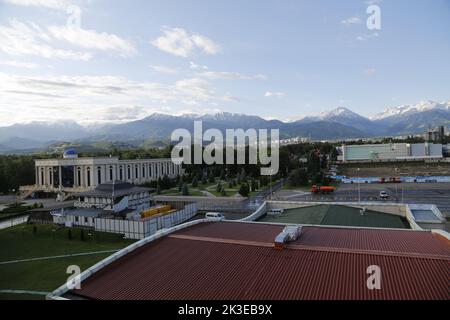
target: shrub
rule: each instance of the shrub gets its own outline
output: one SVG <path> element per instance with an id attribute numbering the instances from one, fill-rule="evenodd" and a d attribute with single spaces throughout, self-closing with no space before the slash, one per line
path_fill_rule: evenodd
<path id="1" fill-rule="evenodd" d="M 198 180 L 197 176 L 195 176 L 192 181 L 192 187 L 196 188 L 197 186 L 198 188 Z"/>
<path id="2" fill-rule="evenodd" d="M 183 184 L 182 191 L 182 195 L 185 196 L 189 196 L 189 191 L 188 186 L 185 182 L 185 184 Z"/>
<path id="3" fill-rule="evenodd" d="M 249 192 L 249 188 L 248 184 L 244 183 L 242 184 L 241 185 L 241 186 L 239 190 L 239 194 L 244 197 L 248 197 L 250 190 Z"/>

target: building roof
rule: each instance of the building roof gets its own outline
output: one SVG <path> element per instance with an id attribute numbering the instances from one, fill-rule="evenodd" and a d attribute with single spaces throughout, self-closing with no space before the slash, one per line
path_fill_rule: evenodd
<path id="1" fill-rule="evenodd" d="M 402 220 L 400 216 L 394 215 L 372 210 L 366 210 L 362 216 L 361 209 L 343 205 L 336 205 L 323 204 L 284 210 L 284 214 L 275 216 L 269 215 L 264 216 L 260 221 L 282 223 L 305 224 L 343 226 L 367 227 L 378 228 L 410 228 Z"/>
<path id="2" fill-rule="evenodd" d="M 283 230 L 284 226 L 258 223 L 228 222 L 200 223 L 200 224 L 183 229 L 146 244 L 114 261 L 96 272 L 82 282 L 80 290 L 73 290 L 67 294 L 90 299 L 167 299 L 171 300 L 224 299 L 242 300 L 333 299 L 449 299 L 448 275 L 450 258 L 450 245 L 447 239 L 425 231 L 360 229 L 320 227 L 304 227 L 298 240 L 287 244 L 283 250 L 274 249 L 274 239 Z M 367 290 L 367 268 L 372 265 L 380 266 L 382 273 L 381 290 Z"/>
<path id="3" fill-rule="evenodd" d="M 113 182 L 107 182 L 99 185 L 93 190 L 85 192 L 75 194 L 75 196 L 96 197 L 106 197 L 111 198 L 114 192 L 114 197 L 120 197 L 126 195 L 146 192 L 150 192 L 152 190 L 149 188 L 141 187 L 137 187 L 134 185 L 127 182 L 119 181 L 117 180 Z"/>

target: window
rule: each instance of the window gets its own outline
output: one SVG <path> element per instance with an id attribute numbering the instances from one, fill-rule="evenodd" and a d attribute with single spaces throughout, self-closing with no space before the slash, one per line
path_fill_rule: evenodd
<path id="1" fill-rule="evenodd" d="M 129 165 L 127 169 L 129 170 L 127 170 L 128 172 L 127 171 L 128 179 L 129 181 L 131 178 L 131 168 Z"/>
<path id="2" fill-rule="evenodd" d="M 145 170 L 145 165 L 142 165 L 142 178 L 145 178 L 146 173 Z"/>
<path id="3" fill-rule="evenodd" d="M 79 222 L 79 217 L 77 215 L 75 218 L 75 222 Z"/>
<path id="4" fill-rule="evenodd" d="M 109 180 L 112 181 L 113 179 L 113 168 L 111 165 L 109 168 L 109 173 L 110 177 Z"/>
<path id="5" fill-rule="evenodd" d="M 138 179 L 138 165 L 136 165 L 135 168 L 135 179 Z"/>
<path id="6" fill-rule="evenodd" d="M 80 187 L 81 185 L 81 169 L 79 166 L 77 169 L 77 183 Z"/>
<path id="7" fill-rule="evenodd" d="M 119 180 L 121 180 L 122 182 L 123 178 L 123 168 L 124 167 L 120 166 L 119 173 Z"/>
<path id="8" fill-rule="evenodd" d="M 91 185 L 91 181 L 90 168 L 87 168 L 87 186 L 90 187 Z"/>
<path id="9" fill-rule="evenodd" d="M 101 167 L 98 167 L 97 172 L 98 184 L 101 184 L 102 183 L 101 172 Z"/>
<path id="10" fill-rule="evenodd" d="M 88 218 L 86 217 L 84 217 L 84 222 L 87 223 L 88 223 Z"/>

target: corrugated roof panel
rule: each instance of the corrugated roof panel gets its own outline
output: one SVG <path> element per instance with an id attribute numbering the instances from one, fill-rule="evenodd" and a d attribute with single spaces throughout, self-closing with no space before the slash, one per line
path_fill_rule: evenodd
<path id="1" fill-rule="evenodd" d="M 305 228 L 304 233 L 297 242 L 302 245 L 310 244 L 313 249 L 293 249 L 278 250 L 263 245 L 259 246 L 212 241 L 206 238 L 229 239 L 266 243 L 282 226 L 236 223 L 208 223 L 182 230 L 175 234 L 203 237 L 202 241 L 167 237 L 146 245 L 118 260 L 95 274 L 82 283 L 82 289 L 73 292 L 93 299 L 175 299 L 179 300 L 214 299 L 275 300 L 296 299 L 450 299 L 449 284 L 449 263 L 448 244 L 434 237 L 431 233 L 375 230 L 334 229 L 324 228 Z M 369 276 L 366 272 L 369 265 L 379 265 L 382 271 L 381 290 L 369 290 L 365 284 Z M 364 253 L 338 251 L 314 250 L 314 246 L 325 246 L 369 250 Z M 382 253 L 393 249 L 425 254 L 425 256 L 399 256 Z M 427 258 L 432 253 L 437 254 L 432 258 Z"/>

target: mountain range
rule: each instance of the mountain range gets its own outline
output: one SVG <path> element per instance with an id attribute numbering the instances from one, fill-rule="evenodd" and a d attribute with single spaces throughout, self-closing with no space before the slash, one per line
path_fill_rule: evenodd
<path id="1" fill-rule="evenodd" d="M 193 131 L 193 120 L 203 120 L 203 131 L 214 127 L 225 133 L 225 129 L 241 128 L 246 130 L 250 128 L 261 129 L 280 129 L 280 138 L 305 137 L 320 140 L 363 138 L 378 136 L 392 136 L 424 133 L 430 127 L 442 125 L 450 129 L 450 101 L 438 103 L 433 101 L 425 101 L 414 105 L 404 105 L 391 108 L 371 118 L 364 117 L 346 108 L 340 107 L 332 111 L 323 113 L 317 116 L 305 117 L 296 121 L 286 122 L 278 120 L 267 120 L 257 116 L 228 113 L 223 113 L 200 115 L 184 115 L 178 116 L 156 113 L 139 120 L 119 124 L 85 127 L 73 121 L 65 121 L 56 123 L 44 122 L 33 122 L 26 124 L 17 124 L 5 127 L 0 127 L 0 152 L 9 152 L 17 150 L 36 149 L 41 149 L 51 144 L 63 141 L 77 142 L 82 144 L 103 141 L 114 141 L 131 143 L 135 145 L 168 142 L 172 131 L 178 128 L 183 128 Z"/>

